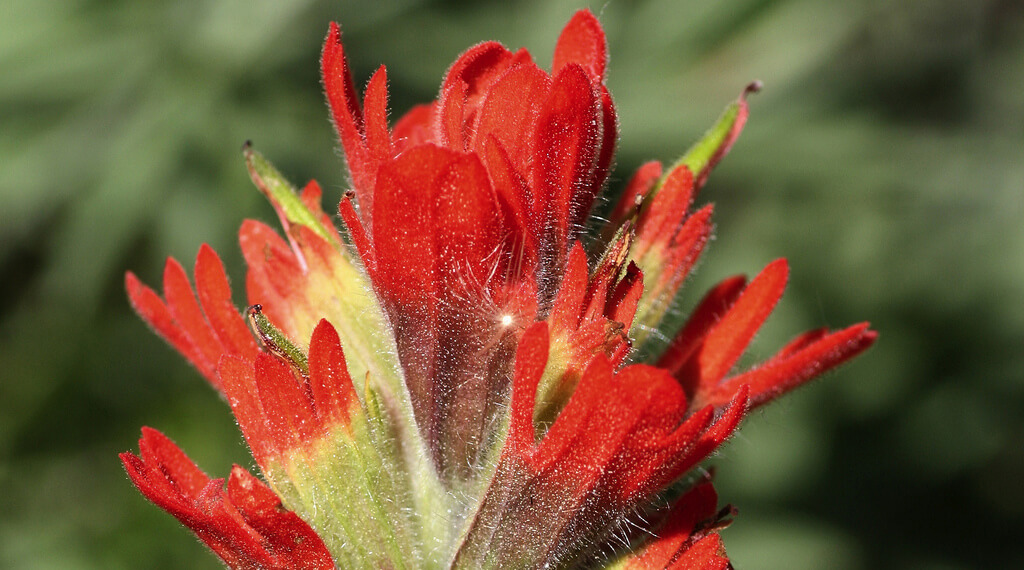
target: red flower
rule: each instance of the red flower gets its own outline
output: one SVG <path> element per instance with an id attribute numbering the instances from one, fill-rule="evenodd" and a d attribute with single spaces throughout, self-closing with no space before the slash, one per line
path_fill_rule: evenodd
<path id="1" fill-rule="evenodd" d="M 579 241 L 596 196 L 606 182 L 617 135 L 616 112 L 604 83 L 607 58 L 604 33 L 590 11 L 575 14 L 558 40 L 551 74 L 539 69 L 528 52 L 486 42 L 468 50 L 450 67 L 436 102 L 414 108 L 389 128 L 385 68 L 377 70 L 359 101 L 335 24 L 331 24 L 321 65 L 329 105 L 348 163 L 353 190 L 339 206 L 349 239 L 344 241 L 320 206 L 320 188 L 312 181 L 300 194 L 256 152 L 245 149 L 251 178 L 275 205 L 287 239 L 257 221 L 243 223 L 240 242 L 248 264 L 249 322 L 231 305 L 226 275 L 215 253 L 204 245 L 196 262 L 196 297 L 179 263 L 168 260 L 162 299 L 129 273 L 126 285 L 135 310 L 207 377 L 229 403 L 270 488 L 236 467 L 225 493 L 219 481 L 209 481 L 170 441 L 153 431 L 144 431 L 141 456 L 121 455 L 133 480 L 144 494 L 191 528 L 232 567 L 364 567 L 532 567 L 723 568 L 729 564 L 716 531 L 726 524 L 709 481 L 694 486 L 668 510 L 656 508 L 666 491 L 731 435 L 750 406 L 759 405 L 862 352 L 876 339 L 866 325 L 803 334 L 762 365 L 738 374 L 731 370 L 782 294 L 788 270 L 785 260 L 774 261 L 748 285 L 742 277 L 727 279 L 709 293 L 665 348 L 647 334 L 667 326 L 662 320 L 711 234 L 710 205 L 690 213 L 696 193 L 736 139 L 747 117 L 746 90 L 701 141 L 665 172 L 657 162 L 642 166 L 614 210 L 593 264 Z M 596 557 L 638 512 L 647 531 L 632 537 L 615 562 Z M 644 354 L 656 354 L 657 367 L 631 361 Z"/>

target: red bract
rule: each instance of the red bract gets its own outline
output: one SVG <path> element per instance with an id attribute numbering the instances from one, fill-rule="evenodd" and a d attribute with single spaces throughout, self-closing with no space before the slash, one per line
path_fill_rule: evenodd
<path id="1" fill-rule="evenodd" d="M 282 509 L 280 498 L 260 481 L 237 465 L 233 467 L 226 488 L 223 479 L 211 480 L 171 441 L 158 431 L 145 428 L 139 442 L 140 456 L 122 452 L 121 458 L 132 480 L 145 496 L 174 516 L 191 530 L 232 568 L 335 568 L 331 555 L 318 535 L 298 516 Z"/>
<path id="2" fill-rule="evenodd" d="M 726 280 L 710 292 L 678 331 L 666 325 L 664 318 L 712 234 L 711 205 L 692 211 L 696 195 L 738 136 L 748 115 L 747 88 L 705 136 L 669 168 L 649 162 L 632 178 L 590 255 L 580 242 L 597 195 L 607 180 L 617 134 L 617 116 L 605 83 L 607 49 L 603 31 L 590 11 L 573 16 L 558 40 L 550 74 L 540 68 L 525 49 L 513 52 L 492 41 L 474 46 L 451 65 L 435 102 L 415 107 L 390 127 L 386 68 L 376 71 L 359 99 L 336 25 L 331 24 L 321 62 L 326 97 L 348 164 L 352 188 L 338 207 L 349 239 L 343 239 L 320 206 L 320 188 L 312 181 L 300 193 L 248 145 L 244 154 L 254 183 L 275 205 L 285 236 L 258 222 L 243 223 L 240 243 L 248 265 L 246 318 L 231 305 L 228 282 L 217 255 L 204 245 L 197 261 L 195 294 L 180 264 L 168 260 L 163 299 L 129 273 L 126 283 L 133 306 L 154 329 L 188 358 L 227 399 L 270 487 L 235 469 L 224 496 L 164 437 L 144 431 L 141 456 L 121 456 L 142 493 L 193 528 L 231 567 L 321 567 L 326 553 L 343 568 L 538 568 L 542 567 L 723 568 L 729 566 L 717 530 L 726 524 L 709 481 L 696 484 L 667 510 L 656 508 L 691 468 L 714 452 L 736 429 L 745 412 L 864 351 L 876 338 L 864 323 L 831 334 L 823 329 L 801 335 L 763 364 L 736 374 L 733 368 L 783 293 L 789 270 L 784 259 L 773 262 L 748 284 L 742 276 Z M 644 530 L 615 547 L 627 524 Z M 268 514 L 270 488 L 284 505 Z M 240 494 L 243 487 L 259 495 L 258 501 Z M 655 330 L 673 340 L 660 345 Z M 650 356 L 658 366 L 636 362 Z"/>

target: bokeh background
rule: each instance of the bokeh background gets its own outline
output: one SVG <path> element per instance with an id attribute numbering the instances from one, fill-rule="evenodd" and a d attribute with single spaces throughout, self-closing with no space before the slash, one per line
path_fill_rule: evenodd
<path id="1" fill-rule="evenodd" d="M 190 263 L 203 240 L 219 250 L 238 285 L 244 272 L 234 234 L 243 217 L 275 218 L 248 180 L 238 148 L 248 138 L 297 183 L 316 176 L 335 204 L 346 180 L 319 87 L 317 61 L 328 20 L 340 21 L 358 84 L 383 62 L 389 65 L 393 115 L 434 96 L 442 74 L 459 52 L 484 38 L 528 48 L 548 62 L 558 30 L 576 8 L 589 5 L 606 25 L 612 55 L 609 82 L 620 112 L 622 138 L 612 192 L 646 159 L 672 160 L 702 133 L 750 79 L 762 78 L 767 88 L 753 99 L 750 126 L 699 199 L 717 203 L 717 236 L 688 290 L 687 305 L 721 277 L 757 271 L 776 256 L 788 256 L 794 273 L 786 296 L 753 348 L 753 358 L 764 357 L 798 331 L 870 320 L 882 335 L 876 347 L 857 362 L 749 418 L 741 434 L 715 460 L 722 499 L 740 506 L 740 516 L 724 537 L 736 566 L 750 569 L 1024 568 L 1024 129 L 1024 3 L 1016 0 L 667 0 L 584 2 L 525 0 L 499 2 L 207 0 L 5 0 L 0 18 L 0 568 L 217 568 L 217 562 L 177 522 L 143 500 L 126 479 L 115 454 L 134 448 L 141 424 L 165 430 L 209 473 L 224 475 L 232 462 L 253 466 L 226 406 L 186 364 L 131 314 L 122 289 L 125 269 L 158 284 L 165 255 Z"/>

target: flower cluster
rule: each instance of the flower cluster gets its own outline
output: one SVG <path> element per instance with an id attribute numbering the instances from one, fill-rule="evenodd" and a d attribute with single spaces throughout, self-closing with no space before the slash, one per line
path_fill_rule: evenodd
<path id="1" fill-rule="evenodd" d="M 228 402 L 260 468 L 262 480 L 235 465 L 227 481 L 209 478 L 163 434 L 144 428 L 138 454 L 121 454 L 129 476 L 144 495 L 184 523 L 232 568 L 726 568 L 728 564 L 717 530 L 730 522 L 731 508 L 720 509 L 708 477 L 684 477 L 732 434 L 747 411 L 864 351 L 876 337 L 865 324 L 801 334 L 767 361 L 749 370 L 734 371 L 738 360 L 783 293 L 788 271 L 785 260 L 773 261 L 755 279 L 729 278 L 710 291 L 677 331 L 665 319 L 712 231 L 710 205 L 694 209 L 694 197 L 739 134 L 747 117 L 746 91 L 681 159 L 666 168 L 656 161 L 640 167 L 589 248 L 581 244 L 595 199 L 607 181 L 617 137 L 617 115 L 605 82 L 607 56 L 604 32 L 590 11 L 572 17 L 558 40 L 550 73 L 540 68 L 528 53 L 488 41 L 466 51 L 448 70 L 436 101 L 416 107 L 389 126 L 386 69 L 381 66 L 358 97 L 336 26 L 330 26 L 321 61 L 327 100 L 351 174 L 351 188 L 339 206 L 344 236 L 323 209 L 315 181 L 296 191 L 263 157 L 247 146 L 244 154 L 251 177 L 278 212 L 284 236 L 260 222 L 246 221 L 240 232 L 250 307 L 242 314 L 233 306 L 228 280 L 217 254 L 204 245 L 196 260 L 193 286 L 179 262 L 167 260 L 162 297 L 129 273 L 125 282 L 134 309 L 201 372 Z M 633 362 L 641 354 L 656 354 L 654 365 Z M 650 332 L 669 334 L 667 345 Z"/>

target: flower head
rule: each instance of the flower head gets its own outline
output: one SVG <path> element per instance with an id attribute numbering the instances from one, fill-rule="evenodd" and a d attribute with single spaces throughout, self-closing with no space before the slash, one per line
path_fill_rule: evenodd
<path id="1" fill-rule="evenodd" d="M 386 69 L 380 67 L 359 99 L 335 24 L 330 27 L 321 62 L 326 97 L 348 164 L 352 187 L 339 206 L 345 238 L 322 209 L 315 181 L 299 192 L 247 144 L 244 155 L 253 180 L 277 210 L 284 236 L 260 222 L 246 221 L 240 234 L 251 306 L 242 314 L 231 303 L 228 281 L 217 255 L 204 245 L 196 261 L 194 291 L 180 263 L 167 261 L 163 298 L 128 273 L 126 285 L 134 308 L 157 332 L 186 356 L 228 400 L 267 484 L 236 466 L 227 484 L 207 478 L 168 438 L 145 429 L 139 455 L 121 454 L 132 480 L 146 496 L 190 527 L 231 567 L 460 568 L 620 567 L 625 568 L 724 568 L 729 564 L 716 531 L 730 521 L 706 478 L 686 486 L 684 475 L 730 437 L 747 411 L 864 351 L 876 337 L 865 325 L 804 333 L 759 367 L 734 373 L 736 363 L 782 294 L 789 270 L 784 259 L 769 264 L 755 279 L 729 278 L 708 293 L 666 347 L 648 333 L 666 329 L 665 317 L 711 234 L 711 206 L 693 209 L 694 197 L 747 120 L 746 90 L 701 140 L 669 168 L 650 162 L 636 173 L 589 254 L 581 243 L 595 199 L 606 183 L 617 136 L 617 117 L 605 80 L 607 53 L 603 30 L 590 11 L 572 17 L 558 40 L 550 73 L 540 68 L 525 49 L 513 52 L 492 41 L 472 47 L 449 68 L 436 101 L 416 107 L 389 126 Z M 654 365 L 633 362 L 654 353 Z"/>

